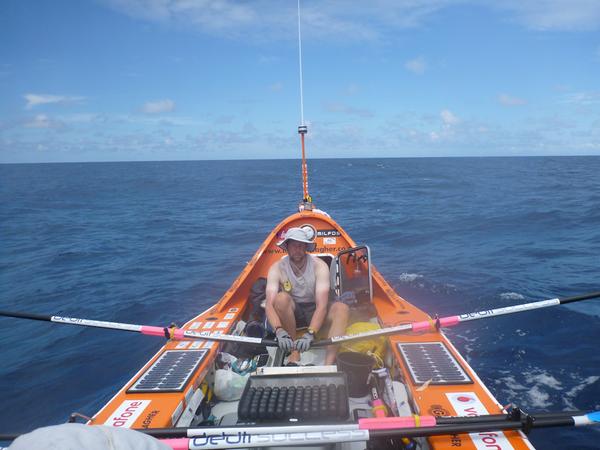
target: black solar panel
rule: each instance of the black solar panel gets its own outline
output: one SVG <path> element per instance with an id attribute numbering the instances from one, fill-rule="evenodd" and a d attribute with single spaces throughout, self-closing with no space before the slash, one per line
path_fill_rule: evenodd
<path id="1" fill-rule="evenodd" d="M 204 349 L 183 351 L 177 350 L 169 350 L 164 352 L 138 379 L 127 392 L 129 393 L 148 392 L 182 392 L 188 381 L 200 364 L 208 350 Z"/>
<path id="2" fill-rule="evenodd" d="M 474 383 L 447 348 L 443 342 L 425 342 L 423 343 L 398 343 L 398 347 L 411 374 L 414 384 L 420 385 L 429 382 L 433 385 L 467 384 Z"/>

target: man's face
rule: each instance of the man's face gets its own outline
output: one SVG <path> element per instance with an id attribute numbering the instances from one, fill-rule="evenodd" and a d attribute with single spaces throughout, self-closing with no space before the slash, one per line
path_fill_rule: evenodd
<path id="1" fill-rule="evenodd" d="M 289 240 L 287 244 L 287 250 L 289 257 L 294 263 L 299 264 L 302 262 L 305 257 L 306 253 L 307 244 L 305 243 L 292 240 Z"/>

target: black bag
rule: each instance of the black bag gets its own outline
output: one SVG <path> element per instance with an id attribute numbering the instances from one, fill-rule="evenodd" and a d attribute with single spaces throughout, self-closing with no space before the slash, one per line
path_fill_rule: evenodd
<path id="1" fill-rule="evenodd" d="M 249 317 L 249 321 L 255 321 L 264 322 L 265 318 L 265 308 L 261 307 L 262 302 L 266 300 L 266 292 L 267 278 L 261 277 L 254 283 L 250 291 L 248 300 L 251 306 Z"/>

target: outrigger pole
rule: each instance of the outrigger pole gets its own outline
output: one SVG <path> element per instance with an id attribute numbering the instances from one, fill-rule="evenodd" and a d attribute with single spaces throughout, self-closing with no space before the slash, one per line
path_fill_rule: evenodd
<path id="1" fill-rule="evenodd" d="M 169 327 L 162 327 L 113 322 L 101 321 L 61 316 L 53 316 L 19 312 L 4 311 L 0 311 L 0 316 L 52 322 L 56 323 L 117 330 L 141 333 L 147 335 L 165 337 L 163 338 L 180 340 L 185 339 L 196 339 L 221 342 L 231 342 L 245 344 L 264 346 L 277 346 L 277 342 L 273 340 L 242 336 L 223 334 L 212 334 L 208 331 L 204 332 L 200 332 L 190 331 L 173 326 Z"/>
<path id="2" fill-rule="evenodd" d="M 301 139 L 302 161 L 302 170 L 303 199 L 301 203 L 301 209 L 311 210 L 313 209 L 312 198 L 309 193 L 308 188 L 308 175 L 305 151 L 305 136 L 307 133 L 307 127 L 304 121 L 303 96 L 303 82 L 302 59 L 301 23 L 300 16 L 300 0 L 298 0 L 298 27 L 299 71 L 300 97 L 300 107 L 301 123 L 298 129 Z"/>
<path id="3" fill-rule="evenodd" d="M 319 347 L 334 344 L 341 344 L 346 342 L 369 338 L 394 334 L 410 331 L 415 332 L 421 332 L 429 330 L 434 331 L 443 327 L 449 327 L 457 325 L 462 322 L 482 319 L 547 307 L 575 302 L 600 297 L 600 291 L 581 295 L 563 298 L 557 298 L 511 306 L 495 309 L 473 312 L 460 315 L 432 319 L 425 321 L 417 322 L 350 335 L 333 337 L 315 343 L 312 347 Z"/>

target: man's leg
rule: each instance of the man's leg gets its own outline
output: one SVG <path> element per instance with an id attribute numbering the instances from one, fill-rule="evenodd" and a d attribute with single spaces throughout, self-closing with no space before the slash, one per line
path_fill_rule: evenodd
<path id="1" fill-rule="evenodd" d="M 275 298 L 273 305 L 283 327 L 294 341 L 296 340 L 296 321 L 294 313 L 295 305 L 291 296 L 285 292 L 279 292 Z M 300 359 L 299 351 L 293 350 L 288 358 L 288 362 L 298 362 Z"/>
<path id="2" fill-rule="evenodd" d="M 328 312 L 327 321 L 331 323 L 328 337 L 341 336 L 345 334 L 345 330 L 347 326 L 349 318 L 349 307 L 344 303 L 337 301 L 332 304 Z M 330 365 L 335 363 L 338 346 L 336 345 L 327 346 L 325 364 Z"/>

